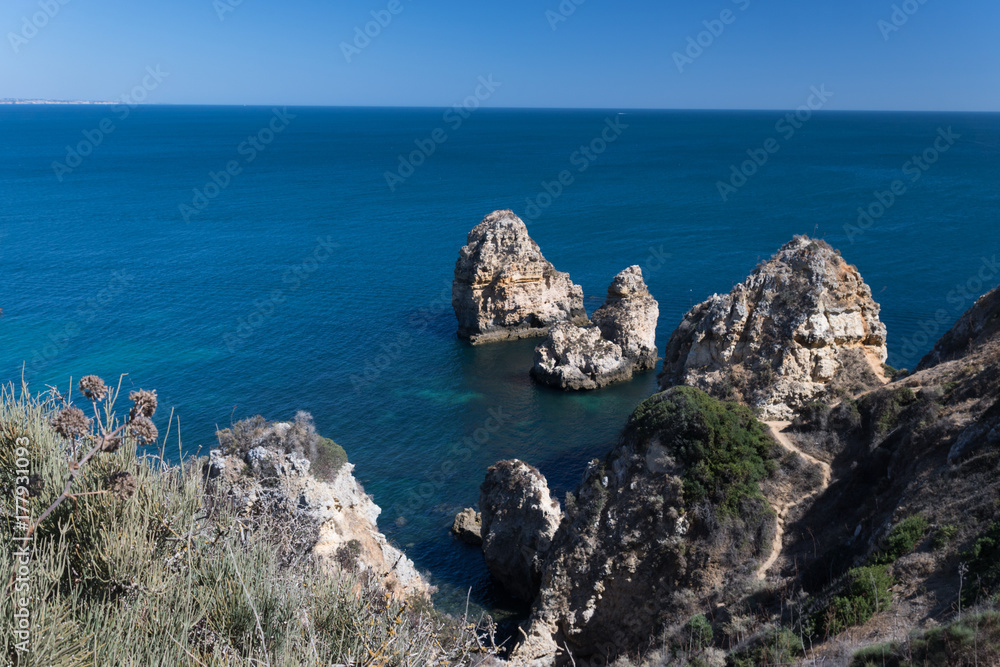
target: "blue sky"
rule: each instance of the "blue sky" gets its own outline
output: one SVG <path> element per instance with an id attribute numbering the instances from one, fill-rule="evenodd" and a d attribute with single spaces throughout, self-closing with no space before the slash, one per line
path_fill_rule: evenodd
<path id="1" fill-rule="evenodd" d="M 502 84 L 484 105 L 502 107 L 711 108 L 786 109 L 804 104 L 811 86 L 825 85 L 833 94 L 825 109 L 973 110 L 1000 111 L 1000 2 L 989 0 L 669 0 L 657 1 L 557 0 L 4 0 L 0 9 L 0 97 L 118 100 L 142 82 L 148 66 L 170 74 L 148 92 L 147 102 L 193 104 L 448 106 L 475 92 L 478 77 L 491 75 Z M 364 47 L 346 57 L 341 46 L 373 20 L 372 11 L 392 18 Z M 677 60 L 699 35 L 704 46 L 690 62 Z M 389 15 L 390 1 L 398 11 Z"/>

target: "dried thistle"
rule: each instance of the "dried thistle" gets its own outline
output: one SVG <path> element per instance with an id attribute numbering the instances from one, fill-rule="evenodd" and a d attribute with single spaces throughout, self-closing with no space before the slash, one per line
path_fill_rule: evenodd
<path id="1" fill-rule="evenodd" d="M 108 392 L 107 387 L 104 382 L 99 376 L 93 375 L 87 375 L 80 380 L 79 385 L 80 390 L 87 399 L 94 401 L 101 401 L 106 397 Z"/>
<path id="2" fill-rule="evenodd" d="M 129 414 L 129 421 L 131 422 L 140 416 L 145 417 L 152 417 L 156 410 L 157 406 L 157 396 L 155 390 L 151 391 L 141 390 L 129 392 L 129 399 L 134 402 Z"/>
<path id="3" fill-rule="evenodd" d="M 140 445 L 151 444 L 155 442 L 158 437 L 158 430 L 154 424 L 148 417 L 141 415 L 137 415 L 130 420 L 129 425 L 129 430 L 132 435 Z"/>
<path id="4" fill-rule="evenodd" d="M 81 409 L 74 407 L 67 407 L 60 411 L 51 419 L 51 424 L 55 431 L 64 438 L 71 439 L 82 436 L 90 432 L 91 424 L 92 420 L 86 417 Z"/>
<path id="5" fill-rule="evenodd" d="M 121 438 L 115 435 L 110 435 L 105 437 L 101 448 L 101 452 L 110 453 L 117 451 L 121 444 Z"/>
<path id="6" fill-rule="evenodd" d="M 107 481 L 107 489 L 120 500 L 127 500 L 133 496 L 137 488 L 137 484 L 133 476 L 127 472 L 122 471 L 112 474 Z"/>

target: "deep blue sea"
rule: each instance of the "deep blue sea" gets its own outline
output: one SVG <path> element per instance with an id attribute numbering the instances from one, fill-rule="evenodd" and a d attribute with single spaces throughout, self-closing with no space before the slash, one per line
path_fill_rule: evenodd
<path id="1" fill-rule="evenodd" d="M 659 348 L 689 308 L 713 293 L 727 291 L 795 234 L 822 236 L 859 267 L 880 303 L 890 337 L 890 364 L 911 368 L 944 329 L 937 319 L 954 320 L 983 292 L 999 283 L 1000 114 L 821 113 L 802 122 L 783 121 L 785 112 L 478 110 L 464 114 L 441 109 L 175 107 L 2 106 L 0 118 L 0 382 L 26 381 L 37 391 L 92 373 L 159 392 L 161 434 L 173 407 L 185 454 L 208 452 L 216 427 L 253 414 L 285 420 L 301 409 L 313 413 L 320 431 L 345 447 L 360 479 L 384 510 L 379 525 L 440 586 L 439 604 L 450 610 L 463 606 L 470 587 L 473 602 L 501 612 L 514 606 L 495 595 L 478 551 L 451 540 L 448 529 L 455 512 L 476 502 L 486 467 L 498 460 L 516 456 L 541 468 L 560 497 L 578 481 L 586 462 L 611 448 L 629 412 L 655 387 L 655 372 L 598 392 L 568 395 L 533 386 L 528 376 L 535 340 L 473 348 L 456 339 L 449 289 L 455 260 L 469 230 L 493 209 L 510 208 L 522 216 L 547 258 L 583 286 L 589 311 L 600 305 L 614 274 L 638 263 L 660 307 Z M 168 451 L 177 453 L 175 422 Z M 873 217 L 858 224 L 859 206 Z"/>

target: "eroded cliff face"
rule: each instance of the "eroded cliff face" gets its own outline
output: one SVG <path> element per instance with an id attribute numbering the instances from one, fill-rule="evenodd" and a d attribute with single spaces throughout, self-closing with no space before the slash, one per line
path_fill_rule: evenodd
<path id="1" fill-rule="evenodd" d="M 388 591 L 398 597 L 429 596 L 433 589 L 417 571 L 412 561 L 388 542 L 376 525 L 381 510 L 352 475 L 354 466 L 345 461 L 335 470 L 325 471 L 321 479 L 314 476 L 312 463 L 305 455 L 318 437 L 311 429 L 311 419 L 304 429 L 300 423 L 266 422 L 258 418 L 251 428 L 242 428 L 246 421 L 222 432 L 231 435 L 236 430 L 238 437 L 221 438 L 231 443 L 229 448 L 212 450 L 207 469 L 209 491 L 219 500 L 232 503 L 249 520 L 265 512 L 282 517 L 290 536 L 295 535 L 297 551 L 307 551 L 328 566 L 376 574 Z"/>
<path id="2" fill-rule="evenodd" d="M 840 393 L 857 393 L 886 383 L 882 368 L 887 357 L 886 330 L 879 318 L 880 307 L 859 273 L 826 243 L 801 236 L 792 240 L 727 295 L 716 295 L 691 309 L 668 341 L 659 388 L 683 384 L 700 387 L 717 396 L 736 398 L 754 407 L 763 418 L 778 420 L 793 419 L 796 410 L 816 400 Z"/>
<path id="3" fill-rule="evenodd" d="M 571 281 L 568 274 L 556 270 L 542 254 L 538 246 L 530 237 L 523 221 L 510 210 L 498 210 L 488 215 L 471 231 L 456 263 L 452 302 L 458 322 L 458 334 L 474 344 L 545 335 L 550 327 L 559 322 L 586 323 L 582 288 Z"/>
<path id="4" fill-rule="evenodd" d="M 775 516 L 756 485 L 770 473 L 776 446 L 765 429 L 745 407 L 715 400 L 697 389 L 684 387 L 657 394 L 640 405 L 630 419 L 620 442 L 603 462 L 593 461 L 575 495 L 566 499 L 566 513 L 545 564 L 541 587 L 525 630 L 525 637 L 513 653 L 514 663 L 571 664 L 570 653 L 576 661 L 598 661 L 646 648 L 661 626 L 689 617 L 695 599 L 724 585 L 727 580 L 752 576 L 757 560 L 768 553 L 775 526 Z"/>
<path id="5" fill-rule="evenodd" d="M 550 496 L 546 480 L 537 469 L 517 459 L 500 462 L 491 466 L 481 487 L 480 497 L 482 546 L 484 558 L 491 573 L 510 594 L 525 601 L 531 601 L 537 593 L 542 575 L 542 568 L 563 513 L 558 502 Z"/>
<path id="6" fill-rule="evenodd" d="M 631 379 L 635 372 L 653 368 L 656 363 L 655 331 L 659 313 L 657 301 L 649 294 L 639 266 L 631 266 L 618 274 L 609 287 L 607 298 L 603 306 L 594 313 L 589 326 L 578 326 L 564 323 L 552 328 L 544 341 L 536 348 L 532 376 L 539 382 L 562 389 L 577 390 L 595 389 L 612 383 Z"/>

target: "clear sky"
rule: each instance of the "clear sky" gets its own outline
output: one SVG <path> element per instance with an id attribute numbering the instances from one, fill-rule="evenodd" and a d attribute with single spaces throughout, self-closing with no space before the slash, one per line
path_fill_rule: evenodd
<path id="1" fill-rule="evenodd" d="M 0 4 L 0 97 L 109 100 L 129 93 L 146 78 L 146 102 L 193 104 L 448 106 L 475 92 L 478 78 L 491 76 L 501 85 L 484 105 L 505 107 L 698 108 L 790 109 L 806 102 L 811 86 L 825 86 L 834 94 L 824 109 L 970 110 L 1000 111 L 1000 2 L 996 0 L 54 0 L 3 0 Z M 355 40 L 374 12 L 388 25 L 369 24 L 370 41 Z M 158 66 L 167 75 L 154 82 L 145 72 Z M 353 46 L 349 63 L 342 44 Z M 689 47 L 699 36 L 704 47 Z"/>

